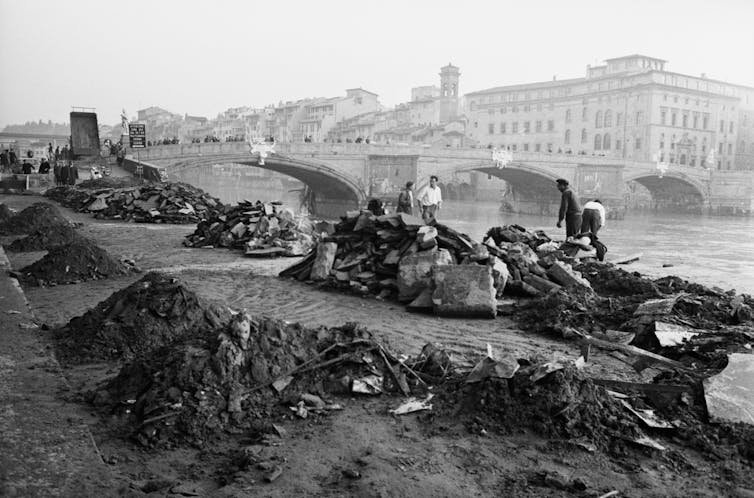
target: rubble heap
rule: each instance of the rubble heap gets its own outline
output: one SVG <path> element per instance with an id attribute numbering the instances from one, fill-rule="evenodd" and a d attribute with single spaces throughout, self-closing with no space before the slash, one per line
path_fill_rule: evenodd
<path id="1" fill-rule="evenodd" d="M 133 267 L 115 260 L 103 249 L 97 246 L 88 239 L 82 238 L 70 243 L 52 247 L 44 257 L 14 273 L 15 277 L 28 285 L 49 286 L 77 283 L 83 281 L 101 279 L 119 275 L 124 275 L 133 271 Z"/>
<path id="2" fill-rule="evenodd" d="M 515 225 L 491 229 L 483 245 L 443 225 L 427 226 L 419 219 L 403 214 L 376 216 L 367 211 L 348 213 L 336 227 L 334 233 L 323 239 L 314 252 L 298 264 L 281 272 L 280 276 L 315 281 L 323 281 L 330 286 L 365 293 L 370 292 L 384 298 L 396 298 L 414 309 L 432 309 L 438 314 L 495 317 L 497 301 L 504 293 L 517 296 L 539 296 L 565 288 L 581 288 L 591 291 L 591 285 L 566 262 L 568 259 L 544 233 L 533 234 Z"/>
<path id="3" fill-rule="evenodd" d="M 135 432 L 136 439 L 143 445 L 159 445 L 175 441 L 201 445 L 221 432 L 258 427 L 292 412 L 301 418 L 343 408 L 327 400 L 330 394 L 362 394 L 373 395 L 392 391 L 409 393 L 420 381 L 406 375 L 411 367 L 401 363 L 366 330 L 351 323 L 341 327 L 313 329 L 240 312 L 224 325 L 201 336 L 195 335 L 172 347 L 138 356 L 101 390 L 90 395 L 94 403 L 116 408 Z"/>
<path id="4" fill-rule="evenodd" d="M 293 212 L 278 202 L 265 203 L 244 201 L 234 206 L 222 206 L 208 219 L 201 221 L 194 233 L 186 237 L 183 244 L 189 247 L 223 247 L 235 249 L 244 249 L 247 255 L 261 257 L 282 255 L 287 256 L 301 256 L 309 253 L 314 245 L 316 237 L 314 226 L 307 218 L 296 219 Z"/>
<path id="5" fill-rule="evenodd" d="M 77 363 L 94 359 L 127 359 L 146 354 L 190 337 L 209 335 L 229 321 L 230 313 L 227 309 L 204 302 L 175 278 L 156 272 L 150 272 L 133 284 L 116 292 L 80 317 L 75 318 L 54 333 L 58 349 L 58 355 L 68 362 Z"/>
<path id="6" fill-rule="evenodd" d="M 573 365 L 557 365 L 540 360 L 535 362 L 521 358 L 517 363 L 515 372 L 500 378 L 491 377 L 479 382 L 469 382 L 469 376 L 460 377 L 438 388 L 437 393 L 432 402 L 440 419 L 447 417 L 463 421 L 469 430 L 476 433 L 492 430 L 506 434 L 516 433 L 524 427 L 548 438 L 579 440 L 606 450 L 616 437 L 630 441 L 644 435 L 638 423 L 618 400 L 610 396 L 603 387 L 598 386 Z"/>
<path id="7" fill-rule="evenodd" d="M 55 226 L 66 225 L 71 226 L 71 224 L 59 211 L 54 205 L 44 202 L 38 202 L 29 206 L 4 222 L 0 224 L 0 235 L 13 235 L 28 234 L 37 230 L 41 230 L 48 229 Z"/>
<path id="8" fill-rule="evenodd" d="M 94 179 L 87 179 L 77 184 L 76 187 L 83 189 L 120 188 L 144 185 L 150 183 L 134 176 L 105 176 L 105 177 Z"/>
<path id="9" fill-rule="evenodd" d="M 12 243 L 4 245 L 8 251 L 15 252 L 46 251 L 56 246 L 68 244 L 79 241 L 84 237 L 75 229 L 66 225 L 55 225 L 48 228 L 36 230 L 24 238 L 14 240 Z"/>
<path id="10" fill-rule="evenodd" d="M 12 217 L 13 217 L 13 213 L 7 205 L 3 203 L 0 203 L 0 223 L 4 223 Z"/>
<path id="11" fill-rule="evenodd" d="M 99 219 L 118 219 L 129 221 L 152 223 L 168 223 L 181 224 L 196 223 L 213 215 L 222 205 L 218 199 L 191 185 L 183 183 L 164 182 L 117 188 L 90 189 L 69 186 L 50 189 L 45 193 L 46 196 L 80 212 L 89 212 Z"/>

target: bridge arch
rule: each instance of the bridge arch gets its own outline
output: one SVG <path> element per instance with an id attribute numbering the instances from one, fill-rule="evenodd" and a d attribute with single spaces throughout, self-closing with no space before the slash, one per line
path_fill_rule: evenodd
<path id="1" fill-rule="evenodd" d="M 661 175 L 657 172 L 638 172 L 623 178 L 626 183 L 635 182 L 648 189 L 656 205 L 663 207 L 694 208 L 702 209 L 709 205 L 709 196 L 707 187 L 699 181 L 679 171 L 668 171 Z"/>
<path id="2" fill-rule="evenodd" d="M 318 161 L 309 159 L 300 159 L 277 154 L 271 154 L 264 160 L 264 164 L 260 164 L 259 159 L 247 153 L 239 154 L 205 155 L 182 160 L 154 161 L 166 168 L 168 175 L 180 171 L 205 167 L 220 164 L 241 164 L 269 170 L 295 178 L 311 188 L 315 196 L 314 204 L 315 214 L 325 217 L 336 218 L 344 214 L 345 210 L 358 208 L 366 199 L 366 193 L 360 182 L 346 174 Z"/>

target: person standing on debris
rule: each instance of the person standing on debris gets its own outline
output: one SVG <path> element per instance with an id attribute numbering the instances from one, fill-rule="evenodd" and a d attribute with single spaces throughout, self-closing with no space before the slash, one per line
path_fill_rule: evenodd
<path id="1" fill-rule="evenodd" d="M 436 212 L 441 208 L 442 200 L 442 196 L 441 191 L 437 183 L 439 179 L 436 175 L 432 175 L 430 178 L 429 186 L 424 189 L 417 200 L 422 210 L 422 217 L 424 222 L 429 225 L 430 224 L 436 223 Z"/>
<path id="2" fill-rule="evenodd" d="M 581 227 L 581 206 L 577 197 L 574 192 L 570 189 L 568 181 L 562 178 L 556 180 L 558 190 L 561 192 L 561 201 L 558 221 L 556 225 L 559 229 L 562 227 L 562 223 L 565 219 L 566 225 L 566 236 L 569 237 L 576 235 Z"/>
<path id="3" fill-rule="evenodd" d="M 605 225 L 606 215 L 604 207 L 599 199 L 595 199 L 595 200 L 587 202 L 584 206 L 582 214 L 581 233 L 585 233 L 590 232 L 595 235 Z"/>
<path id="4" fill-rule="evenodd" d="M 398 197 L 397 206 L 397 213 L 405 213 L 411 215 L 413 214 L 413 203 L 414 205 L 413 188 L 414 182 L 408 181 L 405 186 L 405 187 L 400 193 Z"/>

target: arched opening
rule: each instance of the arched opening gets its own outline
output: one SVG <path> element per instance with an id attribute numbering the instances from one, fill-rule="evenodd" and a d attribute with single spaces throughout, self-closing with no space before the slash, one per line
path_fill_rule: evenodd
<path id="1" fill-rule="evenodd" d="M 634 193 L 633 198 L 629 199 L 629 203 L 633 208 L 649 210 L 688 213 L 701 213 L 706 203 L 706 199 L 701 187 L 682 177 L 663 175 L 648 175 L 634 178 L 629 181 L 627 190 L 629 194 Z M 637 184 L 642 188 L 638 188 L 633 184 Z"/>
<path id="2" fill-rule="evenodd" d="M 351 179 L 334 169 L 323 165 L 275 155 L 265 159 L 265 165 L 260 165 L 257 159 L 245 154 L 237 157 L 208 157 L 174 164 L 167 167 L 169 176 L 191 183 L 228 202 L 236 202 L 245 198 L 252 201 L 259 199 L 264 201 L 279 200 L 296 204 L 289 206 L 295 209 L 306 207 L 310 213 L 327 218 L 336 219 L 348 210 L 355 209 L 366 199 L 366 195 L 355 179 Z M 259 171 L 269 171 L 277 173 L 276 178 L 271 178 Z M 262 185 L 261 194 L 253 188 Z M 249 192 L 248 197 L 243 194 L 247 188 Z M 272 199 L 276 196 L 281 196 L 281 199 Z M 301 200 L 305 200 L 305 205 L 301 205 Z"/>
<path id="3" fill-rule="evenodd" d="M 595 116 L 595 128 L 599 128 L 602 127 L 602 111 L 597 111 L 596 115 Z"/>
<path id="4" fill-rule="evenodd" d="M 519 166 L 514 163 L 502 168 L 495 168 L 487 167 L 475 169 L 486 174 L 500 178 L 507 183 L 508 189 L 503 195 L 502 202 L 507 211 L 519 213 L 543 215 L 556 215 L 559 207 L 560 195 L 556 188 L 555 177 L 548 173 L 525 166 Z"/>
<path id="5" fill-rule="evenodd" d="M 611 148 L 611 138 L 609 133 L 605 133 L 602 140 L 602 149 L 605 150 L 610 150 Z"/>
<path id="6" fill-rule="evenodd" d="M 602 143 L 600 134 L 595 134 L 594 141 L 594 150 L 601 150 L 602 148 Z"/>
<path id="7" fill-rule="evenodd" d="M 604 127 L 611 127 L 612 125 L 612 114 L 611 110 L 606 110 L 604 116 Z"/>

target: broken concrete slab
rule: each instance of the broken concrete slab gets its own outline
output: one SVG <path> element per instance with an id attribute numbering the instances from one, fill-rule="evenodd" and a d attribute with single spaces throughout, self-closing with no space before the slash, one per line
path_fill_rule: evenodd
<path id="1" fill-rule="evenodd" d="M 430 288 L 426 288 L 412 301 L 407 305 L 407 309 L 414 311 L 432 311 L 433 307 L 433 303 L 432 298 L 433 290 Z"/>
<path id="2" fill-rule="evenodd" d="M 556 283 L 538 276 L 530 274 L 523 278 L 524 282 L 532 287 L 545 294 L 553 291 L 558 292 L 562 287 Z"/>
<path id="3" fill-rule="evenodd" d="M 497 313 L 497 306 L 491 268 L 487 266 L 477 265 L 435 265 L 432 269 L 434 288 L 432 300 L 435 313 L 446 316 L 473 317 L 494 318 Z"/>
<path id="4" fill-rule="evenodd" d="M 333 242 L 325 242 L 317 244 L 317 253 L 312 268 L 310 278 L 315 281 L 327 279 L 333 264 L 337 250 L 337 244 Z"/>
<path id="5" fill-rule="evenodd" d="M 696 336 L 701 332 L 696 331 L 692 331 L 687 327 L 671 323 L 659 321 L 656 321 L 654 325 L 655 331 L 654 333 L 662 347 L 669 347 L 681 345 L 685 341 Z"/>
<path id="6" fill-rule="evenodd" d="M 569 264 L 558 261 L 554 261 L 551 266 L 547 270 L 547 274 L 549 278 L 562 285 L 565 287 L 573 287 L 571 286 L 581 287 L 587 289 L 592 289 L 590 282 L 581 276 L 580 272 L 575 271 Z"/>
<path id="7" fill-rule="evenodd" d="M 445 249 L 439 250 L 433 250 L 417 252 L 417 253 L 405 256 L 400 261 L 398 275 L 398 289 L 399 293 L 398 297 L 399 301 L 405 302 L 413 300 L 425 289 L 431 286 L 431 273 L 433 265 L 447 265 L 452 264 L 452 258 L 449 252 Z"/>
<path id="8" fill-rule="evenodd" d="M 651 316 L 667 315 L 671 313 L 675 305 L 680 298 L 686 294 L 681 293 L 667 298 L 648 300 L 638 306 L 634 313 L 634 316 L 650 315 Z"/>
<path id="9" fill-rule="evenodd" d="M 500 259 L 494 256 L 490 256 L 488 260 L 488 265 L 491 266 L 493 279 L 496 290 L 496 297 L 498 298 L 502 297 L 509 278 L 510 278 L 510 273 L 507 264 Z"/>
<path id="10" fill-rule="evenodd" d="M 754 354 L 734 353 L 728 356 L 728 364 L 724 370 L 718 374 L 708 378 L 704 382 L 705 399 L 709 415 L 712 420 L 732 422 L 742 422 L 754 425 Z"/>

